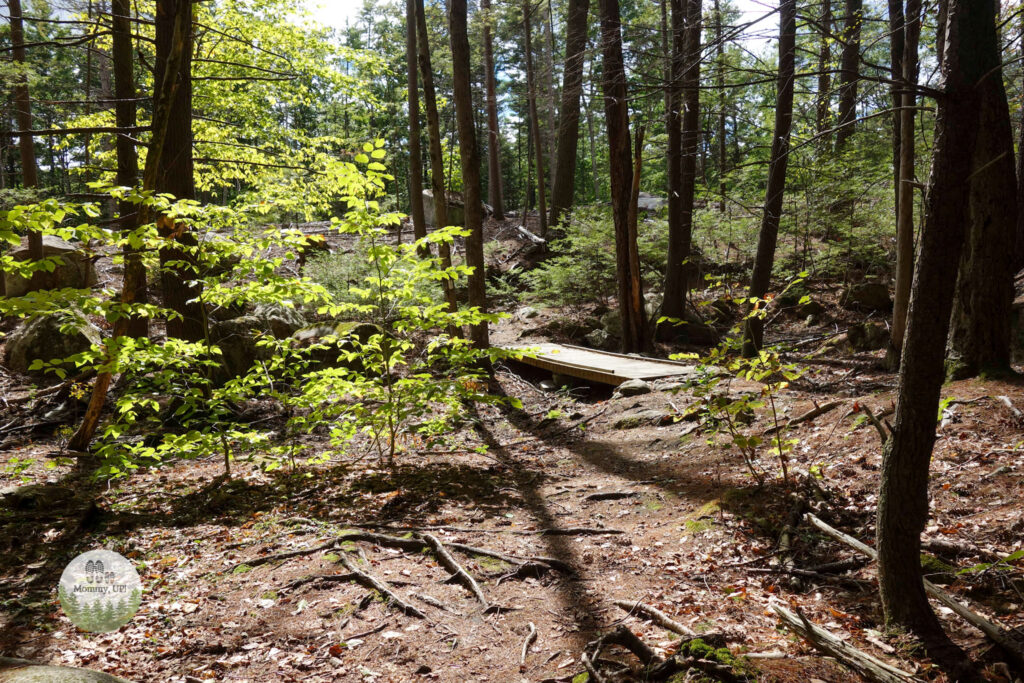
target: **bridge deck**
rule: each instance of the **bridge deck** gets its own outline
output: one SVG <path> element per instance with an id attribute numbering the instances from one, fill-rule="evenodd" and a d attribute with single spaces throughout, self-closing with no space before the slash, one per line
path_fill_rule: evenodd
<path id="1" fill-rule="evenodd" d="M 627 355 L 568 345 L 548 343 L 504 347 L 509 350 L 524 351 L 533 355 L 521 357 L 520 362 L 556 373 L 616 386 L 630 379 L 649 380 L 687 375 L 693 373 L 693 366 L 680 362 Z"/>

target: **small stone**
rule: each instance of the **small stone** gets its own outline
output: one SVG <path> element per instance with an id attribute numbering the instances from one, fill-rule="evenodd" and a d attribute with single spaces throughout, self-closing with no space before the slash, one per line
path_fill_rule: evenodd
<path id="1" fill-rule="evenodd" d="M 651 392 L 651 388 L 650 384 L 643 380 L 639 379 L 633 379 L 622 383 L 617 388 L 615 394 L 621 397 L 628 397 L 646 394 Z"/>
<path id="2" fill-rule="evenodd" d="M 602 329 L 596 329 L 585 335 L 584 339 L 591 347 L 601 349 L 608 349 L 611 345 L 613 341 L 608 333 Z"/>
<path id="3" fill-rule="evenodd" d="M 516 311 L 516 317 L 522 320 L 526 320 L 534 318 L 538 316 L 539 312 L 536 308 L 529 306 L 525 306 Z"/>

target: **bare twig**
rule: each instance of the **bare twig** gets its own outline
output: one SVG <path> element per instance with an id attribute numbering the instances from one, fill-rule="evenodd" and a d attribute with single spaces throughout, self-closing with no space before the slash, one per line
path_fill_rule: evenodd
<path id="1" fill-rule="evenodd" d="M 616 600 L 613 604 L 631 613 L 638 613 L 646 617 L 654 623 L 672 632 L 692 638 L 698 635 L 697 633 L 688 627 L 674 620 L 659 610 L 653 607 L 640 602 L 635 602 L 624 600 Z"/>
<path id="2" fill-rule="evenodd" d="M 537 637 L 537 630 L 534 624 L 530 621 L 529 626 L 529 631 L 523 643 L 520 660 L 520 671 L 521 673 L 526 671 L 526 660 L 528 653 L 530 647 Z"/>

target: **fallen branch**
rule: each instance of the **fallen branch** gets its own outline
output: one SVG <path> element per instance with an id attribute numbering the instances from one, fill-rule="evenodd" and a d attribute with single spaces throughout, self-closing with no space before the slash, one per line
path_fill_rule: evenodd
<path id="1" fill-rule="evenodd" d="M 698 634 L 688 627 L 674 620 L 664 613 L 653 607 L 640 602 L 635 602 L 624 600 L 617 600 L 612 603 L 630 613 L 638 613 L 644 615 L 655 624 L 675 633 L 689 637 L 696 637 Z"/>
<path id="2" fill-rule="evenodd" d="M 1018 421 L 1024 419 L 1024 413 L 1015 407 L 1009 397 L 1004 395 L 1001 395 L 994 398 L 1007 407 Z"/>
<path id="3" fill-rule="evenodd" d="M 849 645 L 828 631 L 813 624 L 801 613 L 794 613 L 775 602 L 771 607 L 787 626 L 806 640 L 818 650 L 836 659 L 868 680 L 877 683 L 899 683 L 920 682 L 921 680 Z"/>
<path id="4" fill-rule="evenodd" d="M 768 428 L 764 432 L 765 435 L 789 428 L 814 419 L 831 411 L 846 403 L 846 400 L 837 400 L 824 404 L 793 418 L 783 425 L 779 425 Z"/>
<path id="5" fill-rule="evenodd" d="M 546 244 L 546 240 L 534 234 L 521 225 L 515 226 L 517 233 L 522 236 L 533 244 L 538 245 L 542 245 Z"/>
<path id="6" fill-rule="evenodd" d="M 878 417 L 876 417 L 867 405 L 861 405 L 860 407 L 862 412 L 864 413 L 880 435 L 881 442 L 884 446 L 888 439 L 888 433 L 880 421 Z"/>
<path id="7" fill-rule="evenodd" d="M 426 532 L 421 538 L 428 544 L 440 563 L 452 573 L 451 579 L 463 584 L 467 589 L 482 605 L 484 612 L 492 611 L 493 609 L 476 580 L 463 568 L 447 550 L 438 538 Z"/>
<path id="8" fill-rule="evenodd" d="M 426 615 L 417 608 L 406 602 L 393 591 L 385 583 L 369 574 L 358 569 L 346 555 L 342 554 L 339 561 L 354 575 L 354 579 L 363 585 L 376 591 L 405 613 L 426 620 Z"/>
<path id="9" fill-rule="evenodd" d="M 926 579 L 922 579 L 926 592 L 957 614 L 968 623 L 980 630 L 1010 656 L 1018 666 L 1024 666 L 1024 636 L 973 611 L 950 594 Z M 858 550 L 872 559 L 877 561 L 877 552 L 872 548 L 852 537 L 839 531 L 811 514 L 806 514 L 807 519 L 815 526 L 832 537 Z"/>
<path id="10" fill-rule="evenodd" d="M 529 632 L 525 639 L 521 650 L 520 665 L 519 669 L 522 674 L 526 671 L 526 659 L 528 654 L 529 648 L 536 639 L 537 637 L 537 631 L 535 626 L 531 621 L 529 624 Z"/>

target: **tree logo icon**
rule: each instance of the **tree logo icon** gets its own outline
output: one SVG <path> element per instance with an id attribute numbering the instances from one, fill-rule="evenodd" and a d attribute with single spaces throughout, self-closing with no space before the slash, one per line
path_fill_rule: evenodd
<path id="1" fill-rule="evenodd" d="M 86 631 L 101 633 L 117 630 L 131 619 L 138 610 L 141 603 L 142 587 L 140 579 L 133 565 L 121 555 L 107 550 L 94 550 L 79 555 L 68 564 L 62 574 L 58 587 L 59 598 L 64 612 L 75 625 Z"/>

